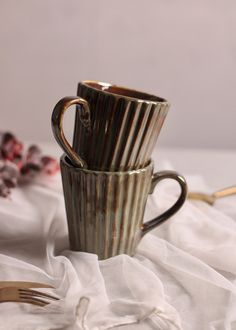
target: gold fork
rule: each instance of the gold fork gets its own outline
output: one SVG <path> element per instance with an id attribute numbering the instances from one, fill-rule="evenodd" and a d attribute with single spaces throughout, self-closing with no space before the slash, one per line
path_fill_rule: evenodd
<path id="1" fill-rule="evenodd" d="M 14 302 L 27 303 L 43 307 L 50 303 L 50 301 L 55 301 L 60 299 L 51 295 L 34 290 L 24 288 L 8 287 L 2 287 L 4 288 L 0 288 L 0 303 L 7 302 Z"/>
<path id="2" fill-rule="evenodd" d="M 211 205 L 213 205 L 216 199 L 232 195 L 236 194 L 236 186 L 231 186 L 217 191 L 211 194 L 207 194 L 195 192 L 189 192 L 187 197 L 188 199 L 199 200 L 203 201 Z"/>
<path id="3" fill-rule="evenodd" d="M 27 288 L 54 288 L 54 287 L 48 284 L 36 282 L 22 281 L 0 281 L 0 289 L 4 287 L 10 287 Z"/>

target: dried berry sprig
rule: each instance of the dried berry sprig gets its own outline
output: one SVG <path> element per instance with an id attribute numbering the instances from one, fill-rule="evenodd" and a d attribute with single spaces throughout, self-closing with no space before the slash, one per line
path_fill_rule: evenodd
<path id="1" fill-rule="evenodd" d="M 2 134 L 1 145 L 1 155 L 2 159 L 6 159 L 14 163 L 19 163 L 19 159 L 20 161 L 22 159 L 23 145 L 12 133 L 8 132 Z"/>
<path id="2" fill-rule="evenodd" d="M 7 160 L 8 161 L 2 161 L 1 159 L 0 164 L 0 177 L 8 188 L 12 188 L 16 187 L 19 178 L 20 172 L 17 166 L 13 163 Z"/>
<path id="3" fill-rule="evenodd" d="M 42 166 L 42 171 L 47 174 L 49 175 L 53 175 L 58 172 L 60 168 L 58 162 L 53 158 L 48 156 L 44 156 L 41 158 Z"/>
<path id="4" fill-rule="evenodd" d="M 57 161 L 53 158 L 48 156 L 44 156 L 41 149 L 36 145 L 31 145 L 24 153 L 23 143 L 18 140 L 12 133 L 8 132 L 0 132 L 0 197 L 7 197 L 11 194 L 11 189 L 17 186 L 20 181 L 29 181 L 33 178 L 40 173 L 44 173 L 48 175 L 52 175 L 56 173 L 59 169 L 59 165 Z"/>
<path id="5" fill-rule="evenodd" d="M 35 145 L 33 145 L 29 147 L 27 151 L 24 164 L 21 169 L 21 174 L 23 175 L 27 175 L 31 176 L 41 171 L 42 167 L 42 163 L 41 159 L 42 157 L 42 153 L 41 149 L 37 146 Z"/>

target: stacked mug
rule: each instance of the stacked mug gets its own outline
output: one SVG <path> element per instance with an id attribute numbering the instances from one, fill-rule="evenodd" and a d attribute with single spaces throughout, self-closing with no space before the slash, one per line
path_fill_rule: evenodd
<path id="1" fill-rule="evenodd" d="M 179 210 L 185 201 L 187 193 L 187 187 L 184 177 L 173 171 L 163 171 L 154 173 L 151 155 L 169 108 L 169 103 L 163 98 L 119 86 L 93 81 L 84 81 L 78 84 L 77 97 L 65 97 L 56 104 L 52 114 L 52 127 L 55 138 L 64 151 L 60 163 L 68 225 L 70 246 L 72 250 L 88 252 L 97 254 L 100 260 L 124 253 L 133 255 L 136 247 L 141 238 L 148 232 L 169 218 Z M 148 195 L 152 193 L 156 185 L 163 179 L 174 179 L 179 183 L 181 190 L 180 195 L 175 204 L 162 214 L 147 222 L 143 223 L 143 217 Z M 72 105 L 76 105 L 76 112 L 72 147 L 68 142 L 63 131 L 63 116 L 65 112 Z"/>

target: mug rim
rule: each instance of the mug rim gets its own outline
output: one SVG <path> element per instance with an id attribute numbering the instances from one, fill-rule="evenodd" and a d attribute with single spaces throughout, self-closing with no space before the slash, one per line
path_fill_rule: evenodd
<path id="1" fill-rule="evenodd" d="M 139 173 L 146 172 L 149 168 L 153 168 L 154 166 L 153 160 L 151 158 L 147 165 L 141 168 L 129 170 L 121 171 L 109 171 L 105 170 L 105 171 L 92 170 L 85 168 L 75 167 L 70 160 L 70 159 L 65 153 L 60 157 L 60 161 L 64 163 L 67 167 L 76 171 L 81 171 L 90 174 L 97 174 L 116 175 L 123 175 Z"/>
<path id="2" fill-rule="evenodd" d="M 118 98 L 123 98 L 121 97 L 134 101 L 139 102 L 143 102 L 155 104 L 156 104 L 160 103 L 170 107 L 170 104 L 165 98 L 151 94 L 138 90 L 121 86 L 114 84 L 99 81 L 93 80 L 83 80 L 77 85 L 81 85 L 85 86 L 90 89 L 94 90 L 98 92 L 102 92 L 108 95 L 112 95 Z M 111 89 L 111 91 L 108 90 Z"/>

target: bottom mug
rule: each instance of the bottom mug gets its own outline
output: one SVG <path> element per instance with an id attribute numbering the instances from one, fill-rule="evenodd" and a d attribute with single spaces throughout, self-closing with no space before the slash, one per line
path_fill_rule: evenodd
<path id="1" fill-rule="evenodd" d="M 69 234 L 70 247 L 72 250 L 93 253 L 97 254 L 99 259 L 105 259 L 122 253 L 133 255 L 136 247 L 143 235 L 168 219 L 180 209 L 186 199 L 187 191 L 187 185 L 185 179 L 180 175 L 173 171 L 165 171 L 153 173 L 153 164 L 152 160 L 146 167 L 140 169 L 123 172 L 113 172 L 93 171 L 86 169 L 74 167 L 71 163 L 67 156 L 63 155 L 60 162 Z M 177 181 L 182 189 L 179 197 L 175 204 L 162 214 L 147 222 L 143 223 L 143 218 L 148 195 L 153 192 L 157 183 L 164 179 L 173 179 Z"/>

